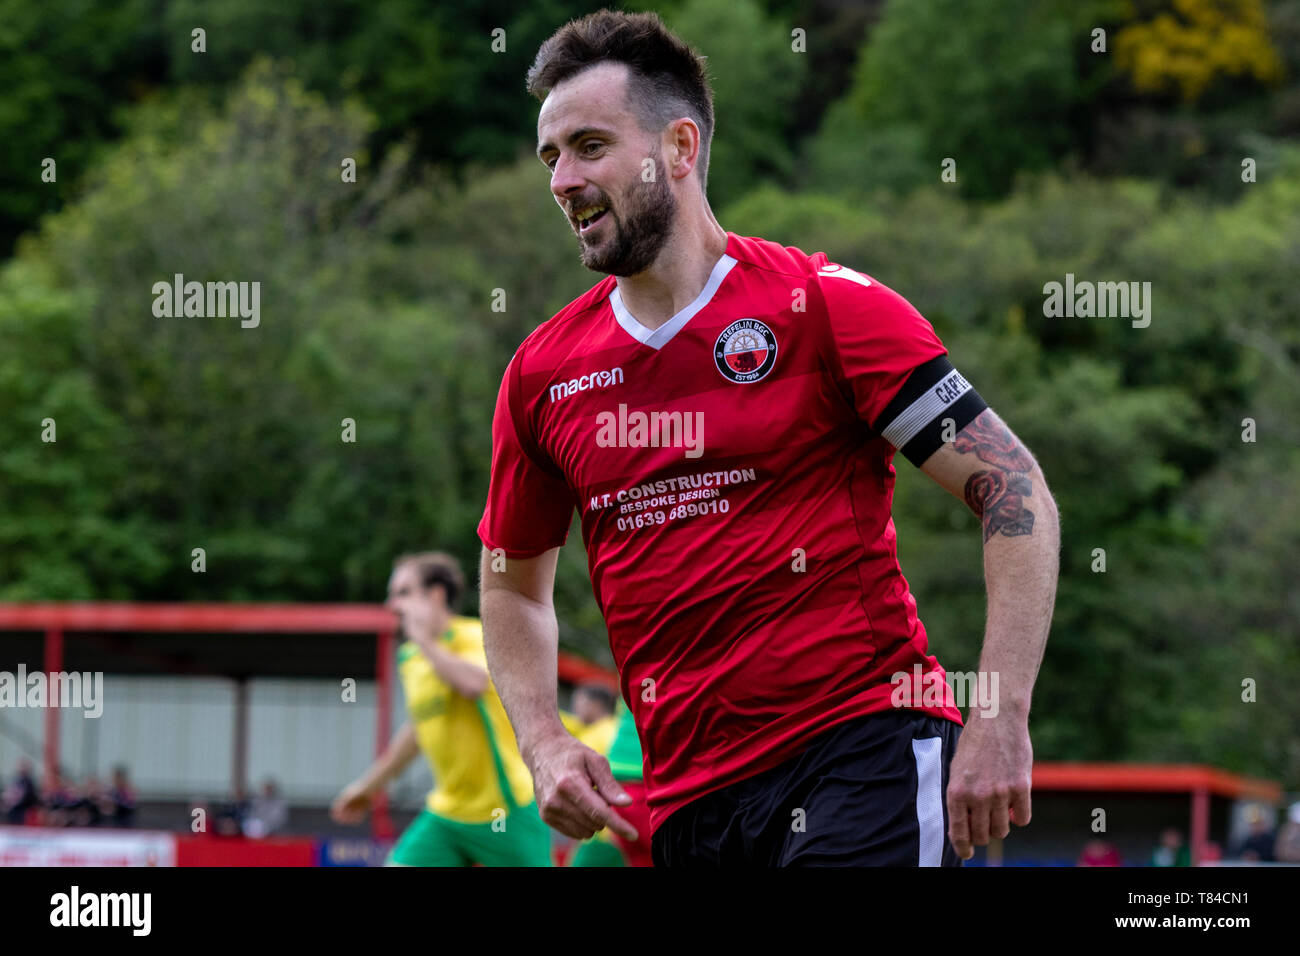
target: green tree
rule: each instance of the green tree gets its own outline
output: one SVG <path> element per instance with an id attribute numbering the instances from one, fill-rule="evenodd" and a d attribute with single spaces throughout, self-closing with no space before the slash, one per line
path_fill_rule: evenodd
<path id="1" fill-rule="evenodd" d="M 826 187 L 879 185 L 897 191 L 939 181 L 942 160 L 956 160 L 957 185 L 964 196 L 985 198 L 1006 193 L 1018 171 L 1044 169 L 1068 154 L 1078 143 L 1071 113 L 1083 94 L 1077 59 L 1086 48 L 1088 26 L 1094 24 L 1098 3 L 1068 3 L 1063 0 L 1028 5 L 1010 0 L 937 0 L 918 4 L 893 0 L 864 45 L 852 85 L 843 102 L 828 113 L 816 140 L 808 146 L 816 183 Z"/>
<path id="2" fill-rule="evenodd" d="M 126 464 L 117 451 L 128 438 L 125 421 L 108 406 L 86 364 L 94 347 L 81 320 L 86 302 L 74 292 L 54 290 L 37 265 L 17 262 L 0 273 L 0 368 L 0 436 L 0 600 L 105 599 L 130 597 L 133 587 L 148 587 L 164 570 L 165 558 L 146 537 L 147 518 L 121 509 L 113 491 L 125 477 Z"/>
<path id="3" fill-rule="evenodd" d="M 805 78 L 807 54 L 792 50 L 791 25 L 768 18 L 754 0 L 689 0 L 678 11 L 667 16 L 668 26 L 705 56 L 715 101 L 715 132 L 710 155 L 709 194 L 714 208 L 746 193 L 764 178 L 785 178 L 794 168 L 790 132 L 794 120 L 790 109 Z"/>
<path id="4" fill-rule="evenodd" d="M 153 599 L 374 600 L 395 553 L 433 546 L 448 548 L 474 568 L 479 554 L 475 530 L 486 497 L 492 410 L 504 365 L 524 335 L 598 278 L 582 269 L 567 229 L 535 160 L 475 176 L 469 189 L 420 170 L 403 146 L 373 160 L 365 145 L 374 120 L 360 106 L 331 107 L 280 67 L 256 65 L 217 113 L 191 95 L 157 100 L 127 120 L 128 135 L 87 180 L 84 195 L 24 242 L 0 292 L 0 314 L 6 323 L 5 408 L 11 408 L 0 519 L 10 537 L 0 585 L 7 596 Z M 156 317 L 154 285 L 180 274 L 187 280 L 259 282 L 261 322 L 244 329 L 238 317 Z M 561 585 L 565 642 L 595 656 L 608 653 L 576 537 Z M 75 522 L 113 543 L 89 563 L 62 548 Z M 59 444 L 41 445 L 39 422 L 48 415 L 58 420 Z M 205 548 L 207 572 L 191 571 L 191 551 Z M 342 179 L 344 157 L 357 160 L 356 183 Z M 344 418 L 355 421 L 355 442 L 344 442 Z"/>
<path id="5" fill-rule="evenodd" d="M 0 99 L 0 130 L 8 147 L 0 153 L 0 250 L 7 252 L 18 235 L 42 214 L 59 207 L 96 157 L 101 142 L 117 134 L 116 108 L 159 82 L 165 74 L 158 16 L 151 0 L 126 0 L 110 4 L 87 3 L 82 0 L 49 0 L 38 5 L 19 0 L 0 0 L 0 87 L 6 91 Z M 55 160 L 57 180 L 52 183 L 41 180 L 46 157 Z"/>

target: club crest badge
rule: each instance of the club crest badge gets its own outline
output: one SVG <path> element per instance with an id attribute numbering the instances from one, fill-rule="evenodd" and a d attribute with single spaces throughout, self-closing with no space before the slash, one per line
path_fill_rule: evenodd
<path id="1" fill-rule="evenodd" d="M 718 369 L 724 377 L 733 382 L 745 384 L 759 381 L 769 373 L 774 366 L 777 354 L 777 340 L 770 328 L 762 322 L 752 318 L 745 318 L 732 323 L 721 332 L 715 344 L 714 357 Z"/>

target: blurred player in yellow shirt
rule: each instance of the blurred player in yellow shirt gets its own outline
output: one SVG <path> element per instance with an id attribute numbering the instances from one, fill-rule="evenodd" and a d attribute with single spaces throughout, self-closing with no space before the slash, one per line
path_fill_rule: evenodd
<path id="1" fill-rule="evenodd" d="M 606 755 L 617 731 L 618 721 L 615 712 L 617 697 L 613 691 L 601 684 L 589 683 L 578 686 L 573 692 L 571 700 L 572 714 L 562 714 L 561 718 L 567 729 L 584 744 L 602 755 Z"/>
<path id="2" fill-rule="evenodd" d="M 452 610 L 464 589 L 464 573 L 451 555 L 431 552 L 398 557 L 390 578 L 386 606 L 397 615 L 405 641 L 398 649 L 398 667 L 410 715 L 381 756 L 334 800 L 330 813 L 337 822 L 361 822 L 376 796 L 422 751 L 431 766 L 435 784 L 421 813 L 404 832 L 389 857 L 389 865 L 432 866 L 551 866 L 551 834 L 535 807 L 531 777 L 518 752 L 513 731 L 488 674 L 479 620 L 455 615 Z"/>

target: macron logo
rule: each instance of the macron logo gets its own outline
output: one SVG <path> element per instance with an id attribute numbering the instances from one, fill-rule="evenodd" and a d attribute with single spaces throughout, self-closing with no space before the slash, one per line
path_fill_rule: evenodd
<path id="1" fill-rule="evenodd" d="M 623 371 L 620 366 L 615 368 L 583 375 L 565 382 L 560 382 L 550 386 L 550 401 L 554 403 L 564 399 L 576 393 L 594 388 L 604 388 L 617 384 L 622 384 L 624 380 Z"/>

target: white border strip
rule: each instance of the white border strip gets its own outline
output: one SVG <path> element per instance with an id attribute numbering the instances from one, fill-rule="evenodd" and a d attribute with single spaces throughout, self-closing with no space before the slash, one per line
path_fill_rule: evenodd
<path id="1" fill-rule="evenodd" d="M 944 841 L 944 822 L 942 784 L 942 737 L 912 739 L 912 747 L 916 765 L 918 785 L 917 789 L 916 806 L 919 831 L 919 866 L 941 866 Z"/>
<path id="2" fill-rule="evenodd" d="M 957 371 L 953 370 L 919 397 L 882 430 L 882 436 L 899 450 L 944 410 L 972 388 L 969 382 Z M 943 384 L 949 386 L 945 390 L 947 398 L 940 396 L 940 388 Z"/>
<path id="3" fill-rule="evenodd" d="M 641 343 L 656 349 L 662 348 L 700 311 L 706 306 L 730 271 L 736 264 L 736 259 L 724 253 L 713 268 L 706 284 L 697 297 L 687 306 L 658 328 L 653 330 L 646 327 L 630 314 L 622 300 L 621 292 L 617 285 L 609 297 L 614 314 L 621 327 L 630 335 Z"/>

